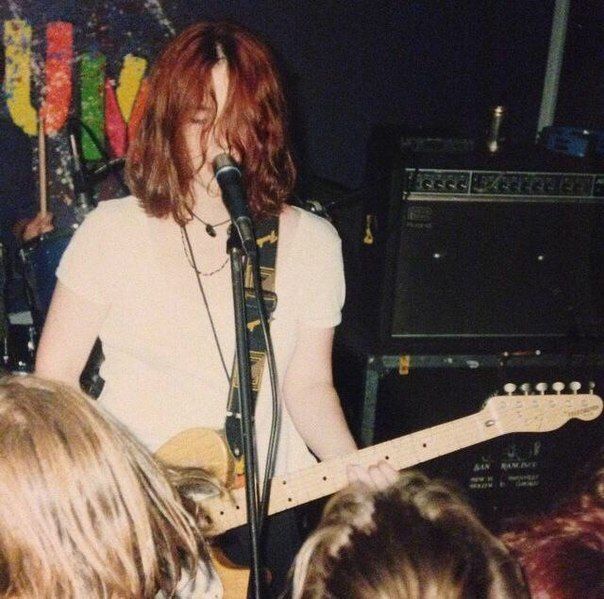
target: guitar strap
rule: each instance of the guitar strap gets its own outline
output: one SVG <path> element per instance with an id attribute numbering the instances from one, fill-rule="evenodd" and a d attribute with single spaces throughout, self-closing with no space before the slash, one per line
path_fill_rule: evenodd
<path id="1" fill-rule="evenodd" d="M 256 238 L 258 249 L 258 258 L 264 301 L 269 322 L 276 307 L 277 299 L 275 292 L 276 262 L 278 242 L 279 217 L 271 217 L 255 224 Z M 266 360 L 266 346 L 253 287 L 252 267 L 248 259 L 245 275 L 245 307 L 248 336 L 252 384 L 252 411 L 254 411 Z M 228 447 L 235 459 L 235 475 L 243 475 L 243 445 L 241 419 L 241 411 L 237 364 L 235 360 L 232 372 L 227 405 L 227 413 L 225 421 L 225 435 Z"/>

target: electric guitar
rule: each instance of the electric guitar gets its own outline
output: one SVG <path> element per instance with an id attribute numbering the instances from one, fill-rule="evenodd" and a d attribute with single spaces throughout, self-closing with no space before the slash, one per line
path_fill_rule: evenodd
<path id="1" fill-rule="evenodd" d="M 479 412 L 358 451 L 344 457 L 328 460 L 300 471 L 274 477 L 272 481 L 268 514 L 274 514 L 334 493 L 347 485 L 346 467 L 351 464 L 368 466 L 383 459 L 400 470 L 509 433 L 540 433 L 555 430 L 574 418 L 586 421 L 595 419 L 602 413 L 603 400 L 592 392 L 563 394 L 559 391 L 554 393 L 528 394 L 516 395 L 510 394 L 491 397 Z M 227 476 L 232 468 L 230 452 L 218 431 L 194 427 L 178 434 L 161 447 L 155 455 L 160 461 L 175 467 L 201 467 L 219 476 Z M 208 513 L 212 523 L 210 534 L 216 535 L 246 523 L 245 489 L 236 489 L 223 496 L 212 496 L 203 501 L 203 509 Z M 225 599 L 245 597 L 247 570 L 243 568 L 231 569 L 232 565 L 224 563 L 224 557 L 218 557 L 216 565 L 225 589 Z"/>

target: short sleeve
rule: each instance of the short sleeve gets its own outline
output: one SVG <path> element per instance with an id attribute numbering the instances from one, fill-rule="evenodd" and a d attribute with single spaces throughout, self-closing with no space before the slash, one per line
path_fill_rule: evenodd
<path id="1" fill-rule="evenodd" d="M 57 279 L 67 288 L 91 302 L 108 306 L 115 301 L 120 268 L 119 251 L 120 224 L 121 216 L 114 203 L 123 200 L 114 200 L 100 203 L 98 207 L 88 215 L 83 223 L 79 226 L 69 244 L 64 252 L 56 272 Z"/>
<path id="2" fill-rule="evenodd" d="M 304 266 L 301 270 L 298 283 L 300 302 L 298 308 L 300 312 L 300 321 L 310 326 L 318 328 L 329 328 L 337 326 L 341 321 L 341 313 L 345 298 L 345 284 L 341 243 L 339 236 L 334 227 L 328 222 L 314 215 L 305 213 L 300 224 L 308 228 L 303 232 L 304 246 L 304 257 L 302 261 Z"/>

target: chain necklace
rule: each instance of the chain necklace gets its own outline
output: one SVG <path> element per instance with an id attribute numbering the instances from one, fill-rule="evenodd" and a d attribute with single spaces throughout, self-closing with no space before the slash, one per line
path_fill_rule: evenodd
<path id="1" fill-rule="evenodd" d="M 216 237 L 217 233 L 216 228 L 224 225 L 230 222 L 230 218 L 215 224 L 211 224 L 207 222 L 202 219 L 192 210 L 189 207 L 187 210 L 191 216 L 200 222 L 205 226 L 205 230 L 208 235 L 212 237 Z"/>
<path id="2" fill-rule="evenodd" d="M 181 238 L 185 255 L 189 264 L 198 276 L 209 277 L 220 272 L 225 267 L 229 260 L 228 256 L 222 264 L 217 268 L 211 271 L 207 272 L 200 271 L 197 266 L 196 260 L 192 249 L 192 245 L 189 238 L 187 230 L 184 226 L 180 226 Z"/>
<path id="3" fill-rule="evenodd" d="M 199 289 L 208 318 L 217 350 L 219 355 L 222 367 L 227 381 L 230 386 L 231 378 L 229 372 L 218 336 L 216 328 L 207 297 L 201 280 L 201 276 L 211 276 L 222 270 L 229 260 L 229 255 L 223 264 L 218 268 L 208 273 L 200 272 L 197 266 L 191 242 L 187 231 L 184 226 L 180 226 L 181 236 L 183 242 L 183 246 L 187 260 L 195 273 Z"/>

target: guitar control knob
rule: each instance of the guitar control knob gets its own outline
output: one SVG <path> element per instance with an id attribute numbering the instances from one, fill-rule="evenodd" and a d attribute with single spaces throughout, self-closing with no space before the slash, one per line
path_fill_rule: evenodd
<path id="1" fill-rule="evenodd" d="M 523 383 L 520 387 L 521 391 L 526 395 L 530 394 L 532 388 L 530 383 Z"/>
<path id="2" fill-rule="evenodd" d="M 547 391 L 548 387 L 547 383 L 544 382 L 540 382 L 536 384 L 535 388 L 539 393 L 543 395 Z"/>
<path id="3" fill-rule="evenodd" d="M 517 388 L 517 386 L 513 383 L 508 383 L 504 385 L 504 390 L 508 395 L 512 395 L 514 393 Z"/>
<path id="4" fill-rule="evenodd" d="M 574 394 L 576 394 L 581 388 L 581 383 L 576 381 L 574 381 L 569 384 L 569 387 Z"/>
<path id="5" fill-rule="evenodd" d="M 560 382 L 554 382 L 552 386 L 553 390 L 558 394 L 560 394 L 562 390 L 563 391 L 565 387 L 564 383 Z"/>

